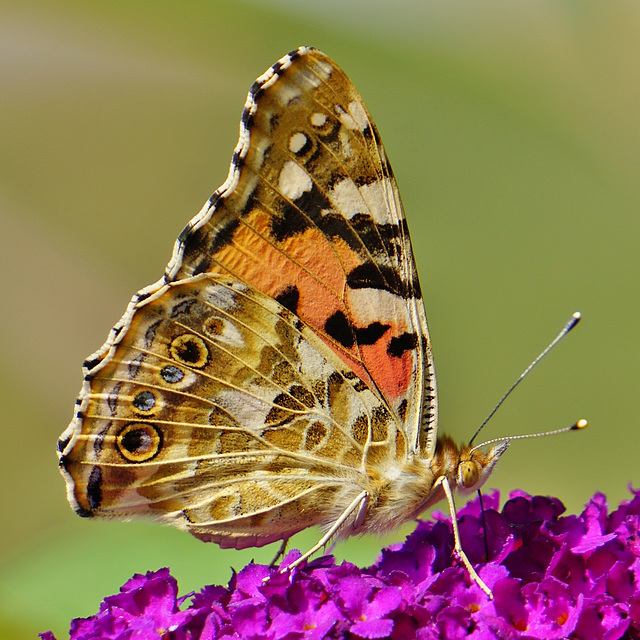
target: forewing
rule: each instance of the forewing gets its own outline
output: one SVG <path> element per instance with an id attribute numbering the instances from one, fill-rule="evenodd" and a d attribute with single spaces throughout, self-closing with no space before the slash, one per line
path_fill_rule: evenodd
<path id="1" fill-rule="evenodd" d="M 165 277 L 170 282 L 204 272 L 220 274 L 247 283 L 282 303 L 313 329 L 349 367 L 379 395 L 406 428 L 408 449 L 431 453 L 435 445 L 437 410 L 435 379 L 426 320 L 408 231 L 395 181 L 373 121 L 353 84 L 335 63 L 315 49 L 301 48 L 284 57 L 255 82 L 248 96 L 240 128 L 240 139 L 234 154 L 228 179 L 180 235 Z"/>
<path id="2" fill-rule="evenodd" d="M 336 505 L 349 504 L 361 490 L 357 483 L 368 464 L 379 463 L 405 448 L 402 433 L 398 432 L 393 416 L 375 394 L 295 315 L 251 286 L 207 274 L 188 278 L 162 288 L 132 309 L 124 330 L 115 337 L 108 354 L 87 374 L 76 418 L 60 440 L 61 468 L 66 478 L 70 503 L 81 516 L 118 517 L 150 516 L 171 523 L 203 539 L 238 548 L 260 545 L 285 538 L 315 523 L 326 527 L 337 519 Z"/>

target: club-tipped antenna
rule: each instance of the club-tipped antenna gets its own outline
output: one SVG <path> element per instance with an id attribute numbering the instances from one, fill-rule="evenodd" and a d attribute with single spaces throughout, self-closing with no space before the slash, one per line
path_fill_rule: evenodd
<path id="1" fill-rule="evenodd" d="M 494 415 L 507 398 L 543 357 L 561 340 L 577 325 L 581 318 L 581 312 L 574 312 L 562 329 L 558 334 L 541 353 L 537 356 L 512 385 L 496 405 L 471 438 L 469 444 L 470 447 L 475 439 L 484 427 Z M 537 435 L 550 435 L 553 433 L 565 431 L 577 428 L 584 428 L 586 425 L 586 421 L 582 420 L 570 427 L 545 434 L 534 434 Z M 500 438 L 489 442 L 501 441 L 515 439 L 515 436 L 510 438 Z M 582 426 L 576 426 L 584 422 Z M 489 443 L 483 443 L 483 446 Z"/>
<path id="2" fill-rule="evenodd" d="M 504 442 L 509 443 L 513 440 L 534 438 L 539 437 L 544 437 L 564 433 L 570 431 L 580 430 L 586 428 L 589 422 L 585 419 L 580 419 L 571 426 L 543 432 L 529 434 L 519 435 L 505 436 L 489 440 L 472 448 L 469 453 L 472 453 L 477 450 L 498 442 Z"/>

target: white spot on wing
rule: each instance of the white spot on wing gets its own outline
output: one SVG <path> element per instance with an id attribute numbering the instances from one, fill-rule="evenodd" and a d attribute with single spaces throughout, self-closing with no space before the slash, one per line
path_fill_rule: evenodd
<path id="1" fill-rule="evenodd" d="M 305 145 L 307 141 L 307 137 L 304 133 L 300 132 L 296 132 L 290 137 L 289 142 L 289 148 L 292 153 L 298 153 Z"/>
<path id="2" fill-rule="evenodd" d="M 359 130 L 364 131 L 369 125 L 369 120 L 366 112 L 361 102 L 357 101 L 352 101 L 348 106 L 349 113 L 353 119 L 357 126 Z"/>
<path id="3" fill-rule="evenodd" d="M 244 348 L 246 346 L 241 334 L 238 330 L 238 328 L 230 322 L 225 321 L 223 331 L 215 335 L 210 335 L 209 337 L 213 342 L 223 344 L 238 349 Z"/>
<path id="4" fill-rule="evenodd" d="M 223 285 L 215 285 L 207 288 L 201 295 L 203 301 L 215 308 L 223 311 L 227 311 L 236 307 L 235 295 L 234 291 Z"/>
<path id="5" fill-rule="evenodd" d="M 366 289 L 349 289 L 347 292 L 349 308 L 357 310 L 357 320 L 360 325 L 378 321 L 383 324 L 397 325 L 401 332 L 411 330 L 408 324 L 409 318 L 407 303 L 403 298 L 388 291 L 380 290 L 375 290 L 375 295 L 371 295 L 373 291 Z"/>
<path id="6" fill-rule="evenodd" d="M 381 224 L 388 223 L 392 220 L 389 211 L 390 210 L 388 196 L 392 194 L 393 190 L 391 182 L 387 177 L 372 183 L 363 185 L 359 189 L 360 192 L 374 221 Z"/>
<path id="7" fill-rule="evenodd" d="M 330 198 L 335 207 L 342 212 L 345 217 L 349 219 L 358 213 L 365 213 L 365 203 L 355 183 L 351 179 L 347 178 L 335 184 L 330 194 Z"/>
<path id="8" fill-rule="evenodd" d="M 274 93 L 274 97 L 278 100 L 280 104 L 284 107 L 288 106 L 290 102 L 300 97 L 302 93 L 299 87 L 295 85 L 282 83 L 279 87 L 278 91 Z"/>
<path id="9" fill-rule="evenodd" d="M 323 127 L 327 120 L 327 116 L 322 113 L 313 113 L 310 119 L 311 124 L 316 127 Z"/>
<path id="10" fill-rule="evenodd" d="M 347 107 L 348 112 L 345 112 L 340 106 L 336 106 L 336 112 L 341 122 L 349 129 L 363 131 L 369 126 L 369 118 L 361 102 L 353 100 Z"/>
<path id="11" fill-rule="evenodd" d="M 374 222 L 381 224 L 387 224 L 398 217 L 390 214 L 390 204 L 387 196 L 393 193 L 393 186 L 390 180 L 386 178 L 357 187 L 353 180 L 346 178 L 335 185 L 330 195 L 331 202 L 349 219 L 358 213 L 370 215 Z"/>
<path id="12" fill-rule="evenodd" d="M 291 200 L 296 200 L 304 193 L 311 190 L 312 186 L 312 181 L 308 174 L 294 161 L 288 161 L 283 167 L 279 177 L 278 188 L 283 195 Z"/>
<path id="13" fill-rule="evenodd" d="M 356 130 L 359 128 L 356 122 L 352 116 L 348 113 L 343 110 L 340 106 L 336 106 L 335 110 L 338 117 L 342 124 L 348 129 L 352 130 Z"/>
<path id="14" fill-rule="evenodd" d="M 234 420 L 247 429 L 254 432 L 259 432 L 264 426 L 264 422 L 270 408 L 269 404 L 263 400 L 248 393 L 241 392 L 230 388 L 230 389 L 223 391 L 212 400 L 219 406 L 232 415 Z"/>
<path id="15" fill-rule="evenodd" d="M 314 70 L 319 75 L 322 80 L 328 80 L 332 73 L 332 67 L 330 63 L 317 60 Z"/>
<path id="16" fill-rule="evenodd" d="M 305 339 L 300 342 L 297 348 L 300 362 L 300 370 L 305 376 L 311 380 L 326 380 L 331 374 L 335 372 L 335 369 L 315 347 L 311 342 Z"/>

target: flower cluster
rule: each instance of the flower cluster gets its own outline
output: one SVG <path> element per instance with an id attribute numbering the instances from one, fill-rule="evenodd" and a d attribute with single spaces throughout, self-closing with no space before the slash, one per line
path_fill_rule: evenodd
<path id="1" fill-rule="evenodd" d="M 362 569 L 346 562 L 336 566 L 330 555 L 283 574 L 264 565 L 250 564 L 233 576 L 228 587 L 206 586 L 199 593 L 178 597 L 177 583 L 167 569 L 135 576 L 122 587 L 119 594 L 105 598 L 97 615 L 72 621 L 70 640 L 216 640 L 220 639 L 275 640 L 363 638 L 400 640 L 524 638 L 545 640 L 568 637 L 586 640 L 626 638 L 640 638 L 640 491 L 609 515 L 604 495 L 595 494 L 580 516 L 561 516 L 565 509 L 558 499 L 513 492 L 500 513 L 498 492 L 485 496 L 486 538 L 478 501 L 471 502 L 458 513 L 463 548 L 495 596 L 492 601 L 452 558 L 451 520 L 439 513 L 435 522 L 422 521 L 404 543 L 385 549 L 375 565 Z M 296 550 L 288 554 L 285 564 L 300 556 Z M 39 635 L 44 640 L 56 640 L 50 631 Z"/>

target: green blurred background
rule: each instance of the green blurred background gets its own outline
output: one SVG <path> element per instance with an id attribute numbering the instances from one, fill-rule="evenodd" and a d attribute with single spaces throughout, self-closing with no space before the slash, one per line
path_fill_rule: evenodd
<path id="1" fill-rule="evenodd" d="M 377 122 L 398 179 L 412 233 L 435 349 L 441 400 L 441 428 L 461 440 L 469 437 L 505 390 L 576 308 L 584 312 L 584 323 L 534 373 L 487 427 L 484 438 L 556 428 L 585 416 L 592 424 L 586 432 L 514 444 L 489 482 L 490 486 L 559 496 L 573 513 L 597 490 L 606 492 L 612 505 L 628 497 L 627 483 L 640 484 L 637 413 L 639 348 L 640 114 L 640 14 L 635 2 L 485 0 L 481 3 L 454 0 L 356 1 L 264 1 L 16 0 L 0 4 L 0 267 L 4 294 L 0 319 L 0 365 L 3 426 L 0 552 L 0 637 L 21 639 L 50 628 L 64 639 L 70 618 L 94 613 L 102 596 L 112 593 L 134 573 L 170 565 L 184 592 L 208 583 L 227 582 L 231 566 L 272 559 L 273 549 L 224 551 L 162 526 L 143 523 L 100 523 L 79 519 L 68 509 L 54 451 L 56 439 L 70 419 L 81 380 L 81 360 L 101 345 L 134 291 L 160 277 L 178 232 L 226 176 L 245 95 L 253 79 L 283 54 L 301 44 L 313 44 L 333 57 L 355 81 Z M 368 538 L 338 545 L 337 555 L 359 563 L 373 562 L 383 542 Z M 316 535 L 308 531 L 296 541 L 305 547 Z"/>

